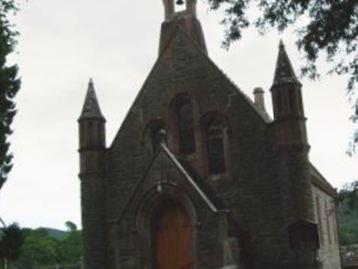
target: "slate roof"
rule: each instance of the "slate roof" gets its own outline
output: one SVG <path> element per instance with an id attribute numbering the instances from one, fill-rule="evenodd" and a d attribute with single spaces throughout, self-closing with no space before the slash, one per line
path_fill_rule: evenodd
<path id="1" fill-rule="evenodd" d="M 79 121 L 85 119 L 94 119 L 105 120 L 105 119 L 101 112 L 98 101 L 95 91 L 94 84 L 91 78 L 88 84 L 88 87 L 84 103 L 81 114 L 79 120 Z"/>
<path id="2" fill-rule="evenodd" d="M 274 78 L 273 85 L 278 85 L 282 84 L 291 83 L 300 84 L 296 76 L 289 58 L 286 51 L 283 43 L 281 39 L 279 47 L 279 51 L 277 60 L 275 73 Z"/>

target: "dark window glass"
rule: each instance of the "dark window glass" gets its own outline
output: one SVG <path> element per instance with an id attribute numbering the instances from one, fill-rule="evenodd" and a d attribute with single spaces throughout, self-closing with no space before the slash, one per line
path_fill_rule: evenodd
<path id="1" fill-rule="evenodd" d="M 224 173 L 226 169 L 225 165 L 224 142 L 223 131 L 223 127 L 221 123 L 217 121 L 212 121 L 207 128 L 207 144 L 208 150 L 209 168 L 211 174 L 219 174 Z"/>
<path id="2" fill-rule="evenodd" d="M 156 153 L 159 148 L 159 142 L 158 131 L 159 131 L 158 129 L 154 129 L 151 134 L 152 142 L 152 147 L 153 153 Z"/>
<path id="3" fill-rule="evenodd" d="M 179 104 L 177 114 L 178 112 L 178 120 L 179 142 L 179 148 L 181 153 L 185 154 L 189 154 L 194 152 L 195 150 L 195 139 L 194 135 L 193 116 L 192 106 L 190 102 L 191 101 L 186 101 Z"/>

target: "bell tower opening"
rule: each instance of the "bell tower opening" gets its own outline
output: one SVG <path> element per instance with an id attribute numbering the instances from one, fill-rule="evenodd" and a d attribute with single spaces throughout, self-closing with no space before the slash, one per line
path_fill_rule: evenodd
<path id="1" fill-rule="evenodd" d="M 196 1 L 198 0 L 163 0 L 164 7 L 165 13 L 165 18 L 166 20 L 170 20 L 177 16 L 178 15 L 183 15 L 196 16 Z"/>
<path id="2" fill-rule="evenodd" d="M 154 213 L 152 221 L 152 239 L 153 253 L 154 269 L 172 269 L 176 268 L 185 269 L 192 269 L 194 265 L 193 254 L 193 227 L 188 213 L 182 204 L 173 199 L 169 199 L 162 202 Z"/>
<path id="3" fill-rule="evenodd" d="M 175 0 L 175 12 L 182 12 L 186 10 L 186 6 L 187 6 L 186 0 Z"/>

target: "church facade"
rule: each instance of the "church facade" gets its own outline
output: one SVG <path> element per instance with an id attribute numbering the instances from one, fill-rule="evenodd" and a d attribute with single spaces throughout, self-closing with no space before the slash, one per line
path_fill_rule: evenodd
<path id="1" fill-rule="evenodd" d="M 158 58 L 111 145 L 106 147 L 105 134 L 105 120 L 99 106 L 92 81 L 90 81 L 79 122 L 79 141 L 81 194 L 85 269 L 262 269 L 340 269 L 338 228 L 335 204 L 336 191 L 310 162 L 301 84 L 296 77 L 283 44 L 280 44 L 271 92 L 274 116 L 272 120 L 265 111 L 263 89 L 255 89 L 253 102 L 209 59 L 201 26 L 196 16 L 196 0 L 185 0 L 186 10 L 176 13 L 174 0 L 164 0 L 165 20 L 162 25 Z"/>

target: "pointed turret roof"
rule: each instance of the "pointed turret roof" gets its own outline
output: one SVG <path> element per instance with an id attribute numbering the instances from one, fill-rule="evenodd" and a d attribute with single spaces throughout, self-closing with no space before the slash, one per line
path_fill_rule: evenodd
<path id="1" fill-rule="evenodd" d="M 86 95 L 85 100 L 79 120 L 88 119 L 96 119 L 105 120 L 101 112 L 97 98 L 94 87 L 94 84 L 92 79 L 90 79 L 88 85 L 88 89 Z"/>
<path id="2" fill-rule="evenodd" d="M 284 45 L 282 40 L 280 40 L 278 57 L 277 60 L 275 74 L 273 85 L 285 84 L 286 83 L 296 83 L 300 84 L 300 83 L 295 74 L 291 63 L 288 56 Z"/>

